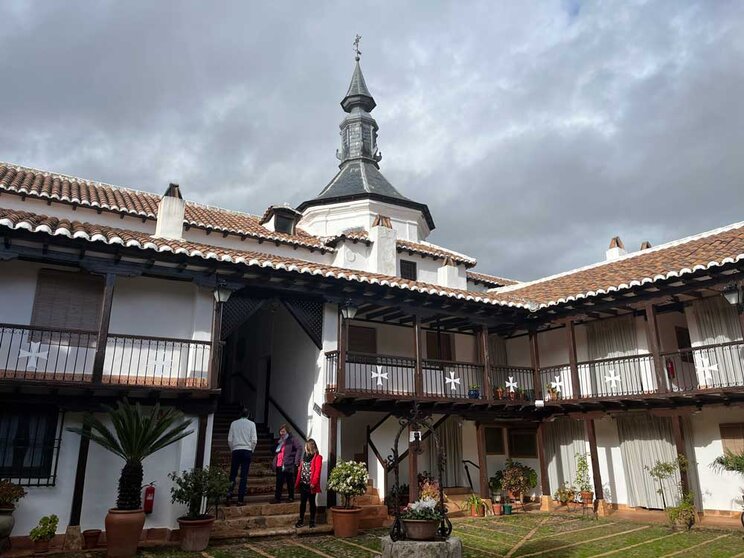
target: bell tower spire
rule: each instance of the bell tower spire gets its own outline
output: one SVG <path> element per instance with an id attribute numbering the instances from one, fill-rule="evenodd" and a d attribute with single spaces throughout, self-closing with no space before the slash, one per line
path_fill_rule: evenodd
<path id="1" fill-rule="evenodd" d="M 373 117 L 369 114 L 375 107 L 376 103 L 367 86 L 360 65 L 361 52 L 359 49 L 360 35 L 356 35 L 354 42 L 355 66 L 348 90 L 341 102 L 342 109 L 348 114 L 340 125 L 341 147 L 337 152 L 337 157 L 343 165 L 346 161 L 362 159 L 367 160 L 379 168 L 378 163 L 382 157 L 377 146 L 377 136 L 378 126 Z"/>

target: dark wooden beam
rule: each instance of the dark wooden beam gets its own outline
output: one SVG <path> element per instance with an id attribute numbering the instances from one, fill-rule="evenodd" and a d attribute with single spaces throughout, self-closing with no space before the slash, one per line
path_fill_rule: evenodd
<path id="1" fill-rule="evenodd" d="M 580 381 L 577 362 L 577 353 L 575 335 L 575 328 L 573 320 L 569 320 L 566 324 L 566 340 L 568 351 L 573 398 L 578 399 L 581 397 L 581 392 Z"/>
<path id="2" fill-rule="evenodd" d="M 664 373 L 663 364 L 661 356 L 659 332 L 655 306 L 652 304 L 645 305 L 646 321 L 646 330 L 650 353 L 651 353 L 657 381 L 657 388 L 659 392 L 668 392 L 666 378 Z"/>
<path id="3" fill-rule="evenodd" d="M 200 469 L 204 466 L 204 462 L 206 438 L 208 418 L 207 414 L 201 414 L 198 418 L 197 443 L 194 468 Z"/>
<path id="4" fill-rule="evenodd" d="M 90 439 L 83 434 L 80 439 L 77 464 L 69 523 L 70 526 L 80 526 L 81 515 L 84 492 L 85 478 L 87 470 L 87 463 L 90 443 Z M 89 425 L 83 425 L 83 432 L 91 433 L 91 429 Z"/>
<path id="5" fill-rule="evenodd" d="M 337 390 L 343 392 L 345 388 L 346 382 L 345 374 L 346 370 L 347 351 L 348 345 L 348 329 L 349 327 L 348 320 L 344 319 L 339 310 L 338 318 L 339 322 L 338 349 L 337 378 Z"/>
<path id="6" fill-rule="evenodd" d="M 491 361 L 489 347 L 489 339 L 488 328 L 484 326 L 480 329 L 479 336 L 481 347 L 481 358 L 483 366 L 483 388 L 486 400 L 489 401 L 493 400 L 493 391 L 491 383 Z"/>
<path id="7" fill-rule="evenodd" d="M 329 416 L 329 439 L 327 479 L 329 481 L 331 472 L 335 467 L 337 463 L 338 426 L 338 417 L 334 416 Z M 330 508 L 337 504 L 336 492 L 329 490 L 327 496 L 327 506 Z"/>
<path id="8" fill-rule="evenodd" d="M 537 432 L 537 444 L 540 474 L 542 495 L 550 497 L 551 493 L 548 471 L 547 457 L 545 451 L 545 423 L 541 421 L 538 425 Z"/>
<path id="9" fill-rule="evenodd" d="M 105 281 L 103 297 L 98 322 L 96 346 L 92 374 L 92 379 L 93 383 L 101 383 L 102 379 L 110 320 L 114 288 L 116 277 L 114 273 L 108 272 L 105 276 Z"/>
<path id="10" fill-rule="evenodd" d="M 222 338 L 222 319 L 224 303 L 215 300 L 213 304 L 213 316 L 210 348 L 211 354 L 208 375 L 210 388 L 217 389 L 220 387 L 220 374 L 221 368 L 223 343 Z"/>
<path id="11" fill-rule="evenodd" d="M 483 424 L 478 423 L 476 427 L 477 439 L 477 447 L 479 470 L 479 480 L 480 494 L 481 498 L 486 499 L 490 497 L 489 491 L 486 449 L 486 441 L 485 428 Z"/>
<path id="12" fill-rule="evenodd" d="M 677 454 L 683 458 L 686 463 L 694 465 L 694 460 L 690 460 L 687 454 L 682 421 L 684 419 L 679 414 L 671 417 L 674 440 Z M 680 481 L 683 494 L 687 494 L 690 491 L 688 474 L 686 466 L 685 467 L 680 468 Z"/>
<path id="13" fill-rule="evenodd" d="M 593 419 L 586 419 L 585 424 L 587 437 L 590 449 L 590 456 L 592 467 L 593 482 L 595 497 L 595 512 L 596 510 L 598 501 L 603 500 L 603 488 L 600 471 L 595 427 Z"/>
<path id="14" fill-rule="evenodd" d="M 541 382 L 540 371 L 539 345 L 538 342 L 537 331 L 530 331 L 529 335 L 530 351 L 531 365 L 533 372 L 533 382 L 535 393 L 535 399 L 543 399 L 543 391 Z"/>
<path id="15" fill-rule="evenodd" d="M 422 359 L 421 336 L 421 325 L 419 317 L 415 317 L 413 332 L 413 345 L 415 360 L 415 393 L 417 397 L 422 397 L 424 392 L 423 385 Z"/>

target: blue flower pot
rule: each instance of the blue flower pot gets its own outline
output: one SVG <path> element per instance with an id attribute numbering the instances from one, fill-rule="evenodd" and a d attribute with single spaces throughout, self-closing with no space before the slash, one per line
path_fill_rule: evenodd
<path id="1" fill-rule="evenodd" d="M 468 392 L 468 397 L 471 399 L 479 399 L 480 397 L 480 391 L 476 389 L 470 389 Z"/>

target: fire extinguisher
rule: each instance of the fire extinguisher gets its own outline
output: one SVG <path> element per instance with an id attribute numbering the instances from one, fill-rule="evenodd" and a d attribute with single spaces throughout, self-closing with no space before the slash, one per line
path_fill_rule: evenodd
<path id="1" fill-rule="evenodd" d="M 143 508 L 145 514 L 149 514 L 153 511 L 155 495 L 155 483 L 154 481 L 144 486 Z"/>
<path id="2" fill-rule="evenodd" d="M 668 378 L 673 379 L 676 377 L 676 372 L 675 365 L 673 360 L 669 358 L 667 358 L 665 363 L 667 372 Z"/>

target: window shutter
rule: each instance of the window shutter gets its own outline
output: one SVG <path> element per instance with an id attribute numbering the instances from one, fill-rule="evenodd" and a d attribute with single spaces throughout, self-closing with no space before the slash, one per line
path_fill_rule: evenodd
<path id="1" fill-rule="evenodd" d="M 41 269 L 38 276 L 31 321 L 31 325 L 35 327 L 68 330 L 96 332 L 103 299 L 104 279 L 100 277 L 80 272 L 70 272 L 46 269 Z"/>
<path id="2" fill-rule="evenodd" d="M 729 451 L 733 453 L 739 453 L 744 452 L 744 423 L 732 423 L 730 424 L 719 424 L 720 431 L 724 452 Z"/>
<path id="3" fill-rule="evenodd" d="M 355 326 L 350 325 L 348 331 L 348 348 L 350 352 L 373 354 L 377 354 L 376 337 L 376 329 L 367 327 Z"/>
<path id="4" fill-rule="evenodd" d="M 452 334 L 433 331 L 426 331 L 426 351 L 428 359 L 450 361 L 454 361 L 454 339 Z"/>

